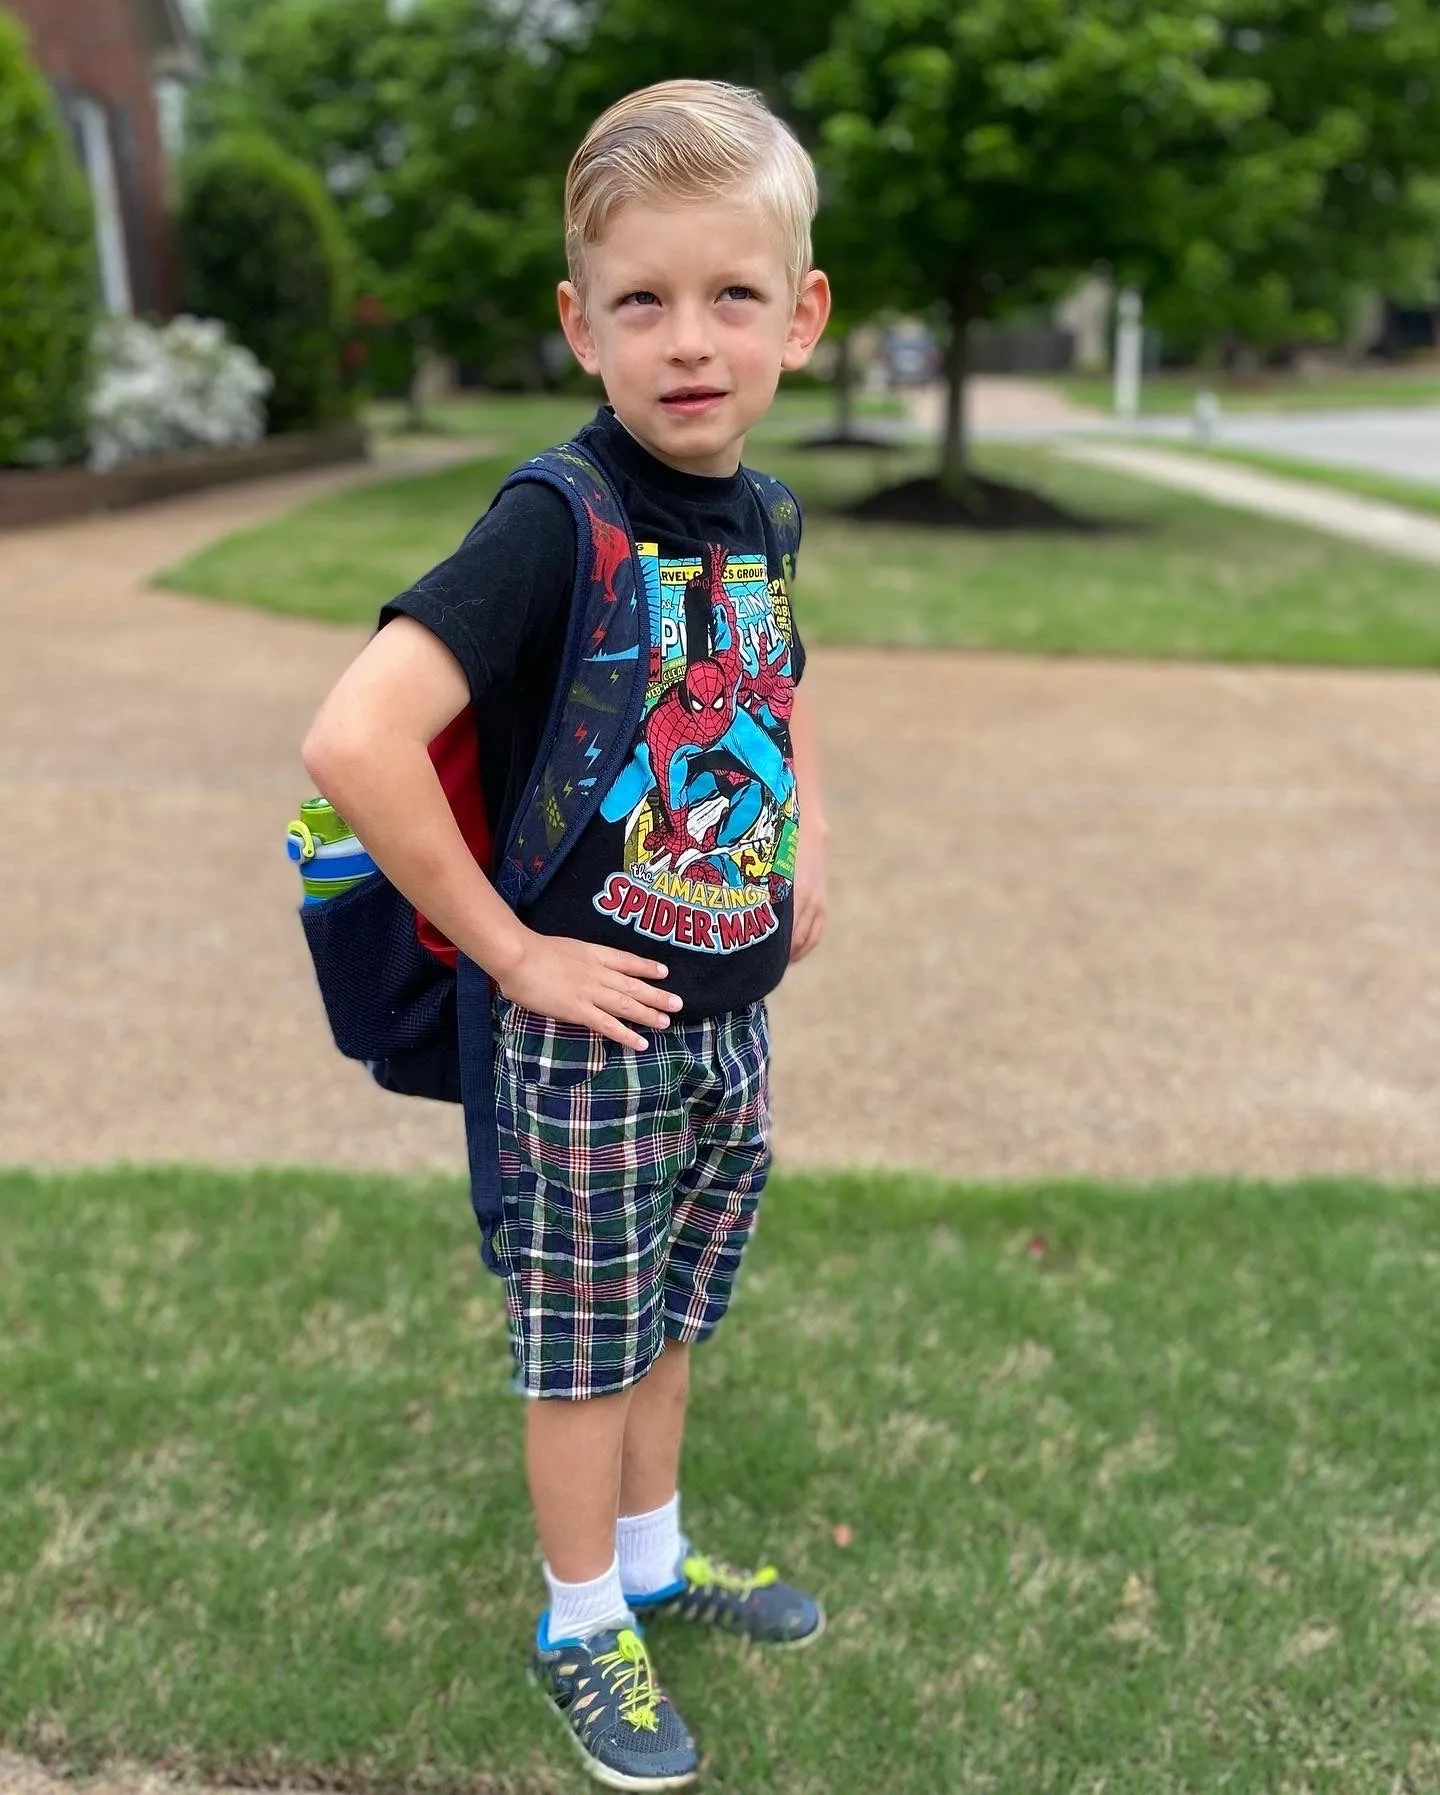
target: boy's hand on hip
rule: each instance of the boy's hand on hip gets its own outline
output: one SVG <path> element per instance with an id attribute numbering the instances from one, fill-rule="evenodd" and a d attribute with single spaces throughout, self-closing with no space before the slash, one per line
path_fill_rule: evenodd
<path id="1" fill-rule="evenodd" d="M 818 946 L 828 918 L 828 903 L 826 869 L 828 831 L 819 825 L 808 832 L 802 826 L 798 851 L 794 887 L 794 906 L 790 963 L 795 964 Z"/>
<path id="2" fill-rule="evenodd" d="M 519 961 L 496 981 L 505 998 L 541 1014 L 584 1026 L 627 1047 L 643 1051 L 649 1042 L 627 1023 L 647 1028 L 664 1028 L 683 1002 L 677 995 L 655 988 L 653 981 L 667 977 L 665 965 L 629 953 L 570 938 L 548 936 L 527 929 Z"/>

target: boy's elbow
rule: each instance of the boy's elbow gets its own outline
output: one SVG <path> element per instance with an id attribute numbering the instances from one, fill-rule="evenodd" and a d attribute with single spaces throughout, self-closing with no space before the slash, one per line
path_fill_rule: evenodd
<path id="1" fill-rule="evenodd" d="M 311 726 L 301 745 L 301 758 L 309 777 L 319 792 L 334 801 L 333 787 L 344 779 L 344 770 L 351 757 L 343 735 L 321 715 Z"/>
<path id="2" fill-rule="evenodd" d="M 309 778 L 319 786 L 324 776 L 328 761 L 327 740 L 317 724 L 312 724 L 301 745 L 300 752 L 302 761 Z"/>

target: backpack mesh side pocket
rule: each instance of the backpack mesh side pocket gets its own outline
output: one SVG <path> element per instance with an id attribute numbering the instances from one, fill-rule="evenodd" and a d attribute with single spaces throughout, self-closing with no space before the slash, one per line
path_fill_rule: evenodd
<path id="1" fill-rule="evenodd" d="M 378 871 L 342 895 L 300 908 L 300 916 L 331 1029 L 341 1054 L 371 1062 L 454 1043 L 455 1034 L 455 973 L 419 944 L 414 909 L 382 873 Z"/>

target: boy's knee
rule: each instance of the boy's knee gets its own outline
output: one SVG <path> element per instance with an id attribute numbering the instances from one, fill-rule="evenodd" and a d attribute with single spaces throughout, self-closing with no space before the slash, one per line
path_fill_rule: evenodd
<path id="1" fill-rule="evenodd" d="M 690 1350 L 688 1343 L 667 1338 L 646 1376 L 652 1379 L 658 1378 L 667 1382 L 688 1381 Z"/>

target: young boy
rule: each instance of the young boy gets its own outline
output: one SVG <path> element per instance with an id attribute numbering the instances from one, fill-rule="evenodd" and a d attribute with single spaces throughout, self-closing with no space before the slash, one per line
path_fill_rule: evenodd
<path id="1" fill-rule="evenodd" d="M 673 1614 L 783 1646 L 810 1643 L 824 1625 L 819 1605 L 766 1570 L 738 1572 L 695 1553 L 680 1531 L 677 1485 L 692 1344 L 710 1336 L 726 1309 L 769 1165 L 766 995 L 819 938 L 825 918 L 824 836 L 802 644 L 756 486 L 739 468 L 746 434 L 770 407 L 781 371 L 805 365 L 829 317 L 828 282 L 809 262 L 816 179 L 803 149 L 754 94 L 716 83 L 677 80 L 628 96 L 595 122 L 571 164 L 564 198 L 569 279 L 559 286 L 560 323 L 581 366 L 601 378 L 609 402 L 576 441 L 607 472 L 631 523 L 646 583 L 652 650 L 643 723 L 598 813 L 532 906 L 512 915 L 469 853 L 431 764 L 427 744 L 473 702 L 487 806 L 500 831 L 535 755 L 561 660 L 578 547 L 569 507 L 555 489 L 531 482 L 507 490 L 453 556 L 381 612 L 381 628 L 327 698 L 304 744 L 305 766 L 396 887 L 495 983 L 496 1103 L 505 1212 L 497 1236 L 518 1385 L 528 1396 L 526 1462 L 550 1599 L 536 1638 L 534 1671 L 598 1780 L 620 1789 L 679 1789 L 697 1775 L 696 1745 L 654 1677 L 636 1619 Z M 684 918 L 654 959 L 658 893 Z"/>

